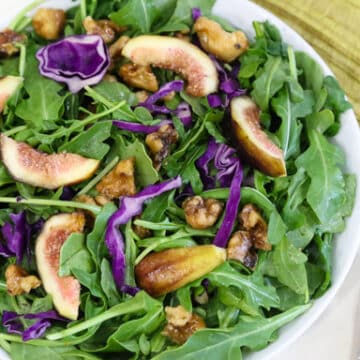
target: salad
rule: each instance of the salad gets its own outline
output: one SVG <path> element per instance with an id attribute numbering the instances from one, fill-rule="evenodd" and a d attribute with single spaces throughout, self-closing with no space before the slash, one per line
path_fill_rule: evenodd
<path id="1" fill-rule="evenodd" d="M 323 75 L 321 67 L 305 53 L 292 50 L 270 22 L 254 22 L 255 40 L 211 12 L 214 1 L 85 0 L 66 11 L 41 7 L 30 18 L 26 14 L 43 1 L 36 1 L 19 15 L 0 34 L 0 295 L 1 322 L 0 345 L 14 359 L 29 357 L 68 359 L 241 359 L 246 352 L 259 350 L 277 339 L 279 329 L 305 312 L 331 285 L 332 252 L 334 235 L 344 230 L 346 217 L 352 212 L 356 183 L 354 175 L 344 172 L 346 160 L 340 148 L 331 141 L 341 128 L 340 114 L 351 107 L 335 78 Z"/>

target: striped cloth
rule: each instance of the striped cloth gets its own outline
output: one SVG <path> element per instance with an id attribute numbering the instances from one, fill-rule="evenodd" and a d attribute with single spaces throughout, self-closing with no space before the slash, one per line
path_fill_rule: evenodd
<path id="1" fill-rule="evenodd" d="M 341 85 L 345 90 L 354 108 L 357 118 L 360 123 L 360 0 L 253 0 L 254 2 L 269 10 L 287 23 L 306 39 L 317 51 L 334 72 Z"/>

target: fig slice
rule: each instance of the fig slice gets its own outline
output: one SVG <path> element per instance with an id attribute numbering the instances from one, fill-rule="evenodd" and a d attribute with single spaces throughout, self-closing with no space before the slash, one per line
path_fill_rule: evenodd
<path id="1" fill-rule="evenodd" d="M 270 176 L 276 177 L 281 176 L 286 176 L 286 166 L 282 150 L 272 142 L 266 134 L 261 128 L 260 121 L 260 110 L 252 99 L 246 96 L 242 96 L 233 98 L 230 105 L 231 107 L 231 122 L 235 137 L 239 146 L 239 148 L 252 165 L 261 171 Z"/>
<path id="2" fill-rule="evenodd" d="M 12 76 L 8 75 L 0 79 L 0 114 L 4 109 L 5 105 L 8 100 L 15 92 L 22 83 L 23 82 L 23 78 L 22 77 Z"/>
<path id="3" fill-rule="evenodd" d="M 0 136 L 0 150 L 1 160 L 13 178 L 21 182 L 35 186 L 50 189 L 55 189 L 65 185 L 69 185 L 81 182 L 92 176 L 98 167 L 100 162 L 98 160 L 86 158 L 79 155 L 70 153 L 48 154 L 37 151 L 25 143 L 16 141 L 2 134 Z"/>
<path id="4" fill-rule="evenodd" d="M 190 95 L 195 96 L 204 96 L 217 91 L 218 85 L 218 75 L 214 64 L 208 55 L 194 45 L 185 41 L 172 37 L 156 35 L 142 35 L 129 40 L 124 47 L 122 51 L 122 55 L 130 59 L 133 63 L 144 66 L 151 65 L 162 68 L 172 70 L 184 77 L 187 82 L 186 92 Z"/>
<path id="5" fill-rule="evenodd" d="M 74 320 L 78 319 L 78 314 L 80 302 L 80 284 L 78 280 L 71 276 L 58 277 L 59 265 L 60 251 L 63 244 L 70 235 L 75 232 L 82 232 L 85 224 L 85 216 L 81 213 L 70 213 L 68 214 L 60 214 L 50 217 L 45 223 L 41 232 L 36 241 L 35 251 L 37 267 L 39 274 L 46 292 L 52 297 L 53 303 L 59 314 L 69 319 Z"/>

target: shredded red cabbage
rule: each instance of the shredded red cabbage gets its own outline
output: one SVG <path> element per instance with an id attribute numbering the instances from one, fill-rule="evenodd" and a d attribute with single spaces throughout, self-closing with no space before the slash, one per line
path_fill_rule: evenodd
<path id="1" fill-rule="evenodd" d="M 46 329 L 51 326 L 51 320 L 64 321 L 69 321 L 69 320 L 60 316 L 53 310 L 49 311 L 37 313 L 21 314 L 14 313 L 16 312 L 3 311 L 2 318 L 2 322 L 3 326 L 7 329 L 8 333 L 14 333 L 22 336 L 23 341 L 27 341 L 39 338 L 45 333 Z M 33 324 L 24 330 L 23 325 L 20 320 L 21 316 L 25 319 L 31 319 L 38 320 Z"/>
<path id="2" fill-rule="evenodd" d="M 159 105 L 155 104 L 158 100 L 162 99 L 167 95 L 173 91 L 178 92 L 182 90 L 184 86 L 184 82 L 181 80 L 174 80 L 164 85 L 156 92 L 147 98 L 145 102 L 139 103 L 138 106 L 144 107 L 152 113 L 157 114 L 173 114 L 177 116 L 182 122 L 186 128 L 190 128 L 192 121 L 192 116 L 190 106 L 185 102 L 181 102 L 175 110 L 170 109 L 164 105 Z"/>
<path id="3" fill-rule="evenodd" d="M 202 16 L 202 13 L 200 8 L 192 8 L 192 18 L 194 22 L 200 17 Z"/>
<path id="4" fill-rule="evenodd" d="M 197 160 L 196 165 L 199 171 L 205 189 L 210 189 L 215 188 L 217 179 L 221 187 L 230 187 L 230 191 L 229 198 L 226 205 L 224 218 L 214 240 L 214 245 L 221 247 L 226 247 L 228 239 L 230 237 L 233 225 L 236 219 L 238 208 L 240 201 L 240 190 L 243 174 L 242 167 L 239 159 L 236 155 L 236 150 L 225 144 L 217 144 L 214 138 L 210 138 L 207 149 L 203 155 Z M 209 165 L 212 162 L 217 171 L 216 176 L 210 175 Z"/>
<path id="5" fill-rule="evenodd" d="M 159 184 L 151 185 L 145 188 L 137 194 L 133 196 L 125 196 L 120 198 L 120 205 L 119 210 L 112 215 L 108 222 L 105 237 L 105 243 L 112 258 L 112 270 L 115 282 L 119 289 L 123 291 L 128 289 L 128 285 L 124 284 L 126 264 L 124 249 L 124 239 L 118 227 L 127 223 L 132 218 L 137 215 L 141 214 L 144 202 L 157 196 L 163 193 L 180 187 L 182 183 L 180 176 L 179 176 Z"/>
<path id="6" fill-rule="evenodd" d="M 221 107 L 225 108 L 228 107 L 231 99 L 237 96 L 241 96 L 246 94 L 246 90 L 241 88 L 240 84 L 237 78 L 238 73 L 240 69 L 240 65 L 238 62 L 234 64 L 230 72 L 226 71 L 223 66 L 213 55 L 209 55 L 213 62 L 217 70 L 219 75 L 220 83 L 219 88 L 223 93 L 219 92 L 216 94 L 212 94 L 207 97 L 209 105 L 213 108 Z"/>
<path id="7" fill-rule="evenodd" d="M 2 226 L 1 230 L 2 236 L 6 243 L 0 244 L 0 255 L 5 257 L 9 257 L 16 256 L 17 264 L 21 262 L 26 251 L 28 256 L 30 256 L 30 246 L 31 226 L 27 223 L 26 216 L 24 211 L 17 214 L 10 214 L 11 222 L 7 222 Z"/>
<path id="8" fill-rule="evenodd" d="M 240 161 L 238 161 L 235 166 L 235 170 L 233 176 L 230 187 L 230 192 L 228 200 L 226 204 L 225 211 L 225 215 L 220 227 L 214 239 L 213 244 L 219 247 L 226 247 L 232 231 L 233 226 L 236 220 L 238 209 L 240 203 L 241 191 L 241 186 L 243 175 L 242 167 L 241 166 Z"/>
<path id="9" fill-rule="evenodd" d="M 102 38 L 97 35 L 73 35 L 65 38 L 57 42 L 48 45 L 42 48 L 37 52 L 36 56 L 39 61 L 39 70 L 42 75 L 58 82 L 66 83 L 72 93 L 76 93 L 86 86 L 96 84 L 100 82 L 104 76 L 110 64 L 110 57 L 106 46 Z"/>
<path id="10" fill-rule="evenodd" d="M 119 120 L 115 120 L 111 123 L 119 128 L 123 130 L 140 133 L 149 134 L 157 131 L 163 126 L 168 124 L 172 124 L 172 120 L 164 120 L 159 123 L 160 124 L 154 125 L 145 125 L 137 123 L 130 122 Z"/>

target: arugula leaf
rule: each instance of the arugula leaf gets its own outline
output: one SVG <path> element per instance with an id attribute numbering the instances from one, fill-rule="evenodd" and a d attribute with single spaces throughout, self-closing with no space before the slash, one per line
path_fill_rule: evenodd
<path id="1" fill-rule="evenodd" d="M 26 69 L 24 79 L 24 87 L 30 98 L 21 100 L 15 111 L 16 115 L 25 121 L 30 127 L 42 130 L 49 130 L 54 129 L 54 121 L 58 120 L 61 116 L 65 96 L 59 95 L 59 91 L 62 89 L 62 85 L 54 81 L 41 76 L 38 69 L 38 64 L 35 57 L 36 49 L 35 47 L 29 47 L 27 52 L 26 63 Z"/>
<path id="2" fill-rule="evenodd" d="M 272 338 L 273 333 L 278 329 L 302 314 L 311 306 L 305 305 L 303 306 L 295 307 L 288 311 L 267 319 L 258 318 L 254 319 L 246 317 L 243 321 L 239 322 L 235 327 L 227 329 L 202 329 L 198 331 L 183 345 L 177 348 L 168 350 L 154 357 L 154 360 L 163 360 L 170 359 L 175 360 L 179 359 L 183 360 L 204 359 L 212 360 L 223 359 L 242 359 L 241 347 L 246 347 L 255 350 L 263 348 Z"/>
<path id="3" fill-rule="evenodd" d="M 10 355 L 13 360 L 34 360 L 45 359 L 62 360 L 66 359 L 65 353 L 76 349 L 74 347 L 66 346 L 58 346 L 54 347 L 48 346 L 36 346 L 25 343 L 20 343 L 12 342 L 11 345 Z"/>
<path id="4" fill-rule="evenodd" d="M 69 141 L 60 146 L 58 150 L 81 155 L 85 157 L 101 160 L 103 159 L 110 149 L 110 145 L 103 143 L 111 136 L 112 122 L 102 122 L 94 125 L 84 132 L 81 133 Z"/>
<path id="5" fill-rule="evenodd" d="M 340 86 L 337 80 L 332 76 L 326 76 L 324 79 L 323 85 L 326 90 L 328 95 L 324 107 L 333 110 L 336 116 L 345 111 L 351 108 L 352 106 L 345 98 L 345 94 L 343 90 Z"/>
<path id="6" fill-rule="evenodd" d="M 253 90 L 251 93 L 252 98 L 263 111 L 267 111 L 269 106 L 269 101 L 283 86 L 288 77 L 288 65 L 282 61 L 281 57 L 277 57 L 269 56 L 269 57 L 264 66 L 259 72 L 256 79 L 253 84 Z"/>
<path id="7" fill-rule="evenodd" d="M 114 280 L 110 263 L 107 259 L 103 258 L 101 262 L 100 269 L 101 267 L 101 277 L 100 282 L 104 293 L 108 301 L 109 306 L 113 306 L 121 302 L 121 298 L 120 297 L 115 283 Z"/>
<path id="8" fill-rule="evenodd" d="M 116 12 L 109 15 L 111 20 L 120 25 L 127 25 L 137 32 L 146 33 L 150 32 L 155 24 L 157 25 L 166 23 L 174 12 L 177 1 L 175 0 L 131 0 L 121 7 L 121 9 Z"/>
<path id="9" fill-rule="evenodd" d="M 136 138 L 133 142 L 126 142 L 124 138 L 121 135 L 117 134 L 113 136 L 116 142 L 116 152 L 120 157 L 121 160 L 130 158 L 135 156 L 135 163 L 136 161 L 135 170 L 136 180 L 139 185 L 143 187 L 154 183 L 159 180 L 159 174 L 153 166 L 152 161 L 146 151 L 144 144 Z"/>
<path id="10" fill-rule="evenodd" d="M 344 154 L 337 146 L 332 144 L 322 135 L 313 129 L 309 129 L 308 133 L 310 144 L 309 148 L 295 161 L 297 168 L 303 167 L 309 176 L 311 181 L 306 197 L 307 201 L 321 222 L 323 226 L 330 226 L 333 221 L 341 215 L 341 210 L 345 203 L 346 199 L 345 183 L 343 174 L 338 166 L 344 164 Z"/>
<path id="11" fill-rule="evenodd" d="M 305 266 L 307 259 L 306 255 L 292 245 L 285 236 L 275 248 L 272 258 L 277 279 L 283 284 L 287 286 L 298 294 L 304 294 L 307 300 L 309 294 L 306 269 Z"/>
<path id="12" fill-rule="evenodd" d="M 80 268 L 87 272 L 93 272 L 93 263 L 90 254 L 86 248 L 85 243 L 85 235 L 81 233 L 72 233 L 66 240 L 62 246 L 60 251 L 59 270 L 59 276 L 66 276 L 71 275 L 73 268 Z"/>
<path id="13" fill-rule="evenodd" d="M 231 267 L 228 263 L 225 263 L 206 276 L 209 280 L 209 281 L 218 286 L 234 286 L 238 288 L 242 291 L 247 302 L 257 307 L 262 306 L 268 309 L 271 307 L 279 307 L 279 300 L 274 287 L 261 284 L 259 280 L 254 276 L 250 276 L 242 275 Z"/>

